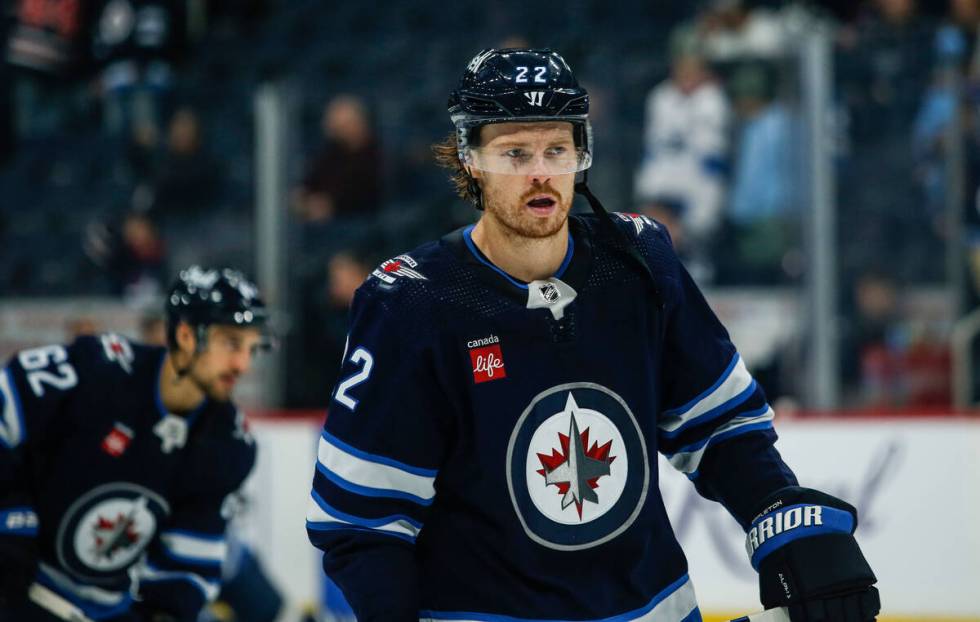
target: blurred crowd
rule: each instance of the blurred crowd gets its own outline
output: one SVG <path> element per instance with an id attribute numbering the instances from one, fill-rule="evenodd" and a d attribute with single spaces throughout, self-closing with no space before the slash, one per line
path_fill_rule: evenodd
<path id="1" fill-rule="evenodd" d="M 0 290 L 5 295 L 111 294 L 144 305 L 158 295 L 173 268 L 191 260 L 252 266 L 254 187 L 252 93 L 264 81 L 279 80 L 295 95 L 288 209 L 290 258 L 287 406 L 324 406 L 344 344 L 347 308 L 358 284 L 386 257 L 475 218 L 472 208 L 459 203 L 431 160 L 428 147 L 451 129 L 442 106 L 462 63 L 481 47 L 513 44 L 550 45 L 563 51 L 591 91 L 597 155 L 592 182 L 610 208 L 652 215 L 667 226 L 693 277 L 706 289 L 740 288 L 801 289 L 806 277 L 807 183 L 799 43 L 806 28 L 828 28 L 834 51 L 833 145 L 835 150 L 842 380 L 847 407 L 880 409 L 949 407 L 950 398 L 949 324 L 915 315 L 916 302 L 948 280 L 945 248 L 961 243 L 969 281 L 962 286 L 967 310 L 980 301 L 980 123 L 980 0 L 880 0 L 821 2 L 710 0 L 688 3 L 582 2 L 541 9 L 510 2 L 480 8 L 421 2 L 409 7 L 378 1 L 359 8 L 304 0 L 223 3 L 205 0 L 10 0 L 0 31 Z M 800 384 L 787 352 L 777 352 L 770 361 L 759 361 L 773 398 L 791 397 Z M 517 16 L 551 25 L 551 33 L 531 35 Z M 963 219 L 966 239 L 952 239 L 951 217 Z"/>

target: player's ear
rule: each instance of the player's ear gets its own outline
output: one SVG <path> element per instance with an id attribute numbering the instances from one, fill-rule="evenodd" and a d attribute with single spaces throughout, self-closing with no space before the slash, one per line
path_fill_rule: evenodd
<path id="1" fill-rule="evenodd" d="M 196 339 L 195 332 L 191 326 L 186 322 L 181 322 L 177 325 L 175 334 L 177 346 L 181 352 L 194 353 L 196 346 Z"/>
<path id="2" fill-rule="evenodd" d="M 465 166 L 465 170 L 470 177 L 474 179 L 481 179 L 481 170 L 473 168 L 469 166 Z"/>

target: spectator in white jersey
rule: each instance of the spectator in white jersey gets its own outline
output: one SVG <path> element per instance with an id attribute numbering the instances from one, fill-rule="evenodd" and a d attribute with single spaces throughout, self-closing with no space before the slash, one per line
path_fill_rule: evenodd
<path id="1" fill-rule="evenodd" d="M 676 225 L 671 231 L 678 245 L 678 252 L 688 259 L 688 266 L 695 278 L 710 278 L 710 267 L 706 259 L 707 247 L 720 219 L 725 191 L 730 105 L 722 88 L 714 79 L 704 60 L 693 32 L 683 31 L 674 34 L 671 41 L 672 67 L 671 77 L 655 87 L 647 98 L 644 137 L 644 157 L 637 175 L 635 187 L 637 198 L 641 204 L 657 206 L 650 215 Z M 665 214 L 664 206 L 670 206 L 674 214 Z"/>

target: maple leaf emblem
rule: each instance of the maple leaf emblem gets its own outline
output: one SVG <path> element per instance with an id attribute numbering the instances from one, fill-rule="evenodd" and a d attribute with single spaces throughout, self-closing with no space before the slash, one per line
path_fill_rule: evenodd
<path id="1" fill-rule="evenodd" d="M 555 485 L 558 494 L 562 496 L 561 506 L 563 510 L 574 504 L 581 521 L 584 502 L 598 503 L 599 497 L 595 491 L 599 486 L 599 478 L 610 474 L 610 466 L 616 456 L 611 456 L 612 440 L 600 445 L 596 441 L 589 446 L 589 427 L 580 433 L 574 412 L 578 407 L 570 395 L 567 407 L 570 415 L 569 431 L 567 435 L 558 433 L 560 449 L 553 448 L 550 455 L 538 452 L 537 456 L 543 468 L 536 471 L 545 478 L 545 485 Z M 573 438 L 579 442 L 572 443 Z"/>
<path id="2" fill-rule="evenodd" d="M 141 536 L 135 525 L 137 513 L 141 510 L 146 510 L 146 499 L 141 497 L 134 503 L 133 508 L 128 514 L 119 513 L 114 517 L 98 516 L 93 530 L 96 557 L 109 558 L 121 550 L 128 548 L 139 542 Z"/>

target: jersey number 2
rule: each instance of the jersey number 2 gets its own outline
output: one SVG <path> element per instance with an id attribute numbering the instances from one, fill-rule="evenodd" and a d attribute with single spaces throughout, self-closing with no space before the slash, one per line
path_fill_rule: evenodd
<path id="1" fill-rule="evenodd" d="M 25 371 L 28 382 L 36 396 L 41 397 L 44 393 L 44 384 L 46 383 L 60 390 L 66 390 L 75 386 L 78 381 L 77 375 L 71 364 L 67 362 L 68 356 L 65 348 L 59 345 L 53 345 L 22 351 L 18 357 L 20 364 Z M 53 363 L 57 364 L 56 368 L 57 374 L 51 372 L 46 369 Z"/>
<path id="2" fill-rule="evenodd" d="M 354 374 L 342 381 L 338 386 L 334 399 L 354 412 L 359 401 L 346 394 L 350 389 L 368 380 L 373 366 L 373 356 L 365 348 L 359 347 L 354 350 L 349 359 L 353 364 L 363 364 L 362 368 Z"/>

